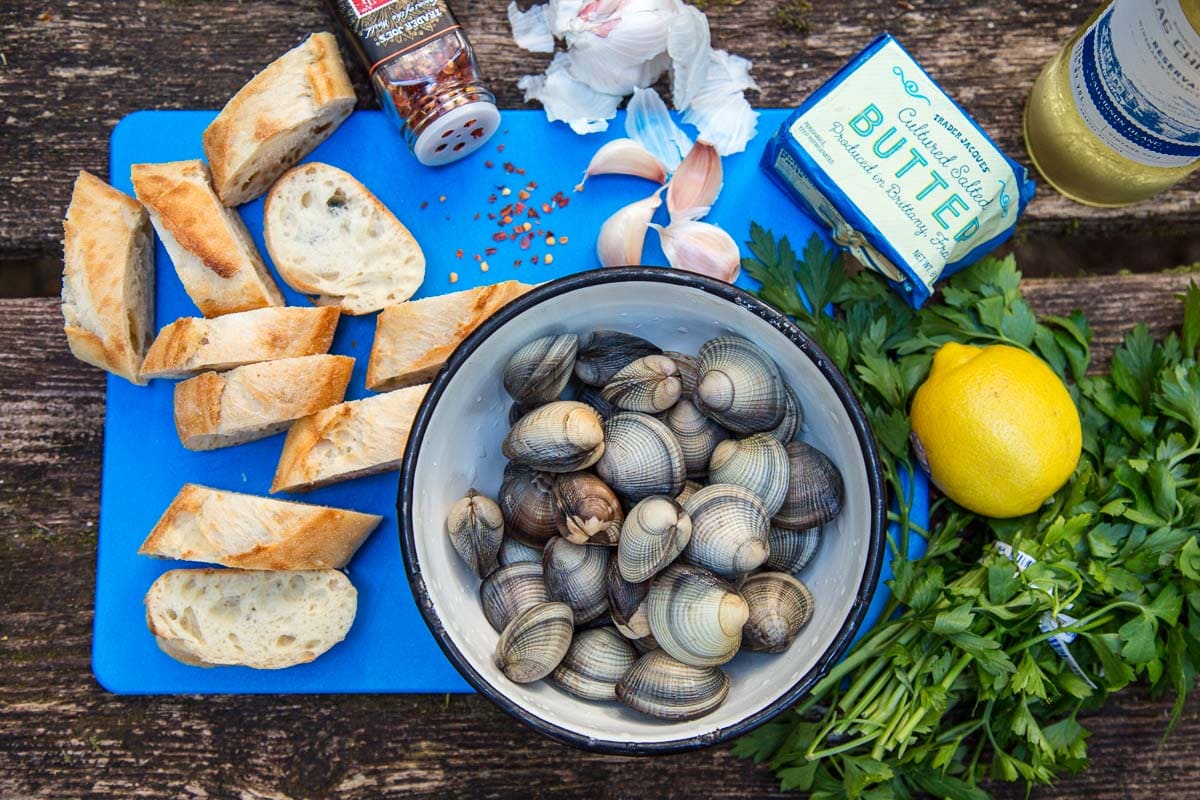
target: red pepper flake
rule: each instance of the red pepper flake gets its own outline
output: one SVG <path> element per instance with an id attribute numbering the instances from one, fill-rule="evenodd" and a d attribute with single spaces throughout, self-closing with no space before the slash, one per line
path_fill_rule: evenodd
<path id="1" fill-rule="evenodd" d="M 445 202 L 447 198 L 445 194 L 439 196 L 439 202 Z"/>
<path id="2" fill-rule="evenodd" d="M 521 259 L 517 259 L 515 260 L 514 261 L 514 267 L 518 267 L 521 265 L 522 261 Z"/>
<path id="3" fill-rule="evenodd" d="M 542 202 L 541 206 L 543 213 L 548 213 L 546 214 L 552 213 L 553 207 L 550 203 Z"/>
<path id="4" fill-rule="evenodd" d="M 498 251 L 498 249 L 494 247 L 487 247 L 485 250 L 485 255 L 490 256 L 495 255 Z"/>
<path id="5" fill-rule="evenodd" d="M 494 167 L 494 163 L 490 160 L 485 160 L 484 165 L 485 167 L 490 169 Z"/>
<path id="6" fill-rule="evenodd" d="M 488 196 L 487 202 L 490 204 L 495 203 L 497 200 L 497 196 L 496 194 L 492 194 Z"/>
<path id="7" fill-rule="evenodd" d="M 500 192 L 502 196 L 507 196 L 511 195 L 511 189 L 507 187 L 503 187 Z"/>
<path id="8" fill-rule="evenodd" d="M 519 243 L 520 249 L 525 250 L 529 249 L 531 245 L 532 238 L 533 238 L 532 234 L 526 234 L 520 238 Z"/>
<path id="9" fill-rule="evenodd" d="M 504 152 L 505 146 L 504 144 L 499 144 L 497 147 L 497 152 Z"/>
<path id="10" fill-rule="evenodd" d="M 510 174 L 515 173 L 516 169 L 515 165 L 511 162 L 504 162 L 503 167 L 506 173 Z"/>
<path id="11" fill-rule="evenodd" d="M 478 262 L 482 261 L 482 258 L 480 254 L 476 253 L 474 256 L 474 260 Z"/>
<path id="12" fill-rule="evenodd" d="M 487 215 L 488 219 L 492 220 L 496 220 L 498 216 L 494 213 L 489 212 Z"/>
<path id="13" fill-rule="evenodd" d="M 505 225 L 512 224 L 512 219 L 511 215 L 506 215 L 501 218 L 501 222 Z"/>
<path id="14" fill-rule="evenodd" d="M 475 213 L 473 218 L 474 220 L 478 220 L 481 218 L 481 214 L 478 212 L 476 213 Z"/>
<path id="15" fill-rule="evenodd" d="M 526 209 L 526 205 L 522 202 L 519 202 L 514 205 L 513 210 L 514 215 L 519 215 L 524 213 Z"/>
<path id="16" fill-rule="evenodd" d="M 464 252 L 461 248 L 456 250 L 456 256 L 458 259 L 462 259 L 464 254 Z"/>
<path id="17" fill-rule="evenodd" d="M 423 201 L 420 205 L 420 209 L 423 210 L 427 208 L 429 204 L 428 201 Z"/>
<path id="18" fill-rule="evenodd" d="M 497 242 L 502 242 L 507 240 L 509 235 L 502 231 L 493 234 L 493 240 Z"/>
<path id="19" fill-rule="evenodd" d="M 528 200 L 531 195 L 527 190 L 522 189 L 518 192 L 518 196 L 520 200 Z"/>
<path id="20" fill-rule="evenodd" d="M 527 212 L 527 217 L 531 219 L 540 219 L 540 216 L 536 210 L 530 207 Z"/>
<path id="21" fill-rule="evenodd" d="M 530 260 L 533 265 L 537 265 L 540 258 L 536 255 L 530 256 Z"/>

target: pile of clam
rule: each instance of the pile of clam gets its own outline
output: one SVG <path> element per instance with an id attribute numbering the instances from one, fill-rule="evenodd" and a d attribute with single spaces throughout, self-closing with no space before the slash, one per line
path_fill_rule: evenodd
<path id="1" fill-rule="evenodd" d="M 769 356 L 749 340 L 725 335 L 706 342 L 695 356 L 663 350 L 642 338 L 614 331 L 541 337 L 516 351 L 504 371 L 503 384 L 514 400 L 502 453 L 509 459 L 496 502 L 473 489 L 450 510 L 446 524 L 454 548 L 482 580 L 478 593 L 485 617 L 499 633 L 495 662 L 508 678 L 521 684 L 547 678 L 569 693 L 591 700 L 618 700 L 637 711 L 666 720 L 687 720 L 709 713 L 724 701 L 730 681 L 721 667 L 742 649 L 783 653 L 813 615 L 813 597 L 796 576 L 813 559 L 821 540 L 821 527 L 841 512 L 842 476 L 826 455 L 796 438 L 802 425 L 800 404 Z"/>

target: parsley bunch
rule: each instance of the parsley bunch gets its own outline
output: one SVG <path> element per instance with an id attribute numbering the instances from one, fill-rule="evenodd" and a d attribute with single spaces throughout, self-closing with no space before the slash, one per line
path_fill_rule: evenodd
<path id="1" fill-rule="evenodd" d="M 788 242 L 753 224 L 744 269 L 763 284 L 759 296 L 795 318 L 846 374 L 866 410 L 880 447 L 901 533 L 890 545 L 894 558 L 889 612 L 796 709 L 739 740 L 734 752 L 771 765 L 785 788 L 803 789 L 817 800 L 908 798 L 921 795 L 979 800 L 989 797 L 980 784 L 993 779 L 1041 785 L 1087 766 L 1086 730 L 1077 717 L 1135 680 L 1175 694 L 1174 725 L 1200 668 L 1200 323 L 1200 291 L 1194 283 L 1185 294 L 1183 330 L 1156 342 L 1142 325 L 1127 335 L 1106 374 L 1089 376 L 1091 331 L 1083 314 L 1037 319 L 1021 295 L 1013 257 L 985 260 L 952 278 L 942 290 L 942 302 L 914 311 L 872 274 L 847 275 L 840 258 L 813 236 L 799 256 Z M 938 347 L 946 342 L 1014 345 L 1041 357 L 1066 380 L 1083 419 L 1083 454 L 1071 479 L 1040 511 L 1015 520 L 983 518 L 943 498 L 932 505 L 932 531 L 919 530 L 910 520 L 901 475 L 915 467 L 909 446 L 908 406 Z M 927 537 L 929 552 L 919 561 L 909 560 L 906 548 L 909 530 Z"/>

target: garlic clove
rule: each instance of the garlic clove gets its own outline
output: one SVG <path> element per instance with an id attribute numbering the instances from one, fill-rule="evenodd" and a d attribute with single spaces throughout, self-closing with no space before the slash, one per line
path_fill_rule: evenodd
<path id="1" fill-rule="evenodd" d="M 608 267 L 634 265 L 640 264 L 647 230 L 654 213 L 662 204 L 660 187 L 649 197 L 626 206 L 616 212 L 606 220 L 600 231 L 597 242 L 597 254 L 602 265 Z"/>
<path id="2" fill-rule="evenodd" d="M 653 227 L 659 233 L 662 249 L 672 267 L 701 274 L 732 284 L 740 272 L 741 257 L 738 245 L 723 229 L 709 223 L 685 219 L 674 221 L 666 227 L 650 223 L 649 227 Z"/>
<path id="3" fill-rule="evenodd" d="M 518 82 L 518 87 L 523 90 L 526 103 L 534 100 L 541 101 L 550 122 L 560 120 L 566 122 L 575 133 L 582 134 L 604 131 L 608 128 L 608 121 L 616 116 L 618 106 L 623 98 L 618 95 L 610 95 L 595 90 L 572 77 L 569 72 L 572 57 L 569 53 L 559 51 L 543 75 L 525 75 Z"/>
<path id="4" fill-rule="evenodd" d="M 605 143 L 592 157 L 581 181 L 575 190 L 582 191 L 586 179 L 594 175 L 619 174 L 641 177 L 661 184 L 666 181 L 666 168 L 657 158 L 638 142 L 627 138 L 619 138 Z"/>
<path id="5" fill-rule="evenodd" d="M 507 14 L 515 43 L 521 48 L 531 52 L 552 53 L 555 48 L 554 37 L 546 14 L 547 6 L 539 4 L 532 6 L 527 11 L 521 11 L 515 2 L 509 2 L 507 9 Z"/>
<path id="6" fill-rule="evenodd" d="M 712 145 L 707 142 L 698 140 L 673 175 L 667 193 L 667 206 L 672 221 L 698 219 L 706 214 L 718 196 L 723 183 L 723 170 L 720 156 Z"/>
<path id="7" fill-rule="evenodd" d="M 673 119 L 664 102 L 653 88 L 636 88 L 627 107 L 625 126 L 627 135 L 641 144 L 663 163 L 669 172 L 678 168 L 685 154 L 689 152 L 693 145 L 692 141 Z"/>

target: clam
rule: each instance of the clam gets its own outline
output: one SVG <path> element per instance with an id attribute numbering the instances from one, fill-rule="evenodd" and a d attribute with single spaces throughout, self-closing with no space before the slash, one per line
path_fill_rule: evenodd
<path id="1" fill-rule="evenodd" d="M 743 627 L 749 616 L 747 602 L 730 584 L 705 569 L 684 564 L 674 564 L 653 579 L 647 598 L 647 611 L 651 632 L 661 648 L 675 659 L 693 666 L 717 666 L 732 659 L 740 647 Z"/>
<path id="2" fill-rule="evenodd" d="M 682 452 L 674 436 L 664 423 L 652 416 L 635 412 L 621 412 L 605 420 L 603 424 L 604 451 L 595 465 L 596 472 L 604 482 L 628 502 L 635 503 L 646 497 L 657 494 L 673 496 L 681 491 L 685 478 L 685 470 Z"/>
<path id="3" fill-rule="evenodd" d="M 604 420 L 622 410 L 617 407 L 602 397 L 602 389 L 595 387 L 584 385 L 578 394 L 576 399 L 592 407 L 603 421 Z"/>
<path id="4" fill-rule="evenodd" d="M 688 480 L 681 491 L 675 498 L 676 502 L 683 504 L 696 492 L 703 488 L 703 484 L 694 480 Z"/>
<path id="5" fill-rule="evenodd" d="M 540 337 L 520 348 L 510 359 L 503 373 L 503 385 L 506 390 L 519 404 L 534 405 L 551 402 L 556 399 L 566 386 L 574 368 L 579 338 L 574 334 Z"/>
<path id="6" fill-rule="evenodd" d="M 752 342 L 738 337 L 727 336 L 713 339 L 705 343 L 699 351 L 699 377 L 693 398 L 700 410 L 734 432 L 743 434 L 766 431 L 775 428 L 782 421 L 786 406 L 785 392 L 777 367 L 768 355 Z"/>
<path id="7" fill-rule="evenodd" d="M 608 611 L 606 573 L 609 557 L 609 549 L 602 547 L 592 547 L 574 544 L 560 537 L 555 537 L 546 543 L 543 553 L 542 566 L 546 585 L 550 599 L 568 604 L 573 611 L 576 623 L 583 624 L 595 619 Z"/>
<path id="8" fill-rule="evenodd" d="M 708 468 L 710 482 L 739 485 L 751 491 L 763 501 L 768 516 L 774 515 L 782 505 L 789 486 L 790 468 L 788 456 L 784 446 L 769 434 L 760 433 L 741 439 L 723 441 L 715 447 Z"/>
<path id="9" fill-rule="evenodd" d="M 554 401 L 537 408 L 523 417 L 510 429 L 502 444 L 503 454 L 511 460 L 546 472 L 570 472 L 584 469 L 592 465 L 601 457 L 605 448 L 603 427 L 599 417 L 591 407 L 575 401 Z"/>
<path id="10" fill-rule="evenodd" d="M 510 427 L 514 425 L 524 416 L 538 406 L 534 405 L 528 405 L 514 401 L 509 407 L 508 422 Z"/>
<path id="11" fill-rule="evenodd" d="M 683 721 L 697 718 L 709 713 L 721 705 L 729 692 L 729 679 L 722 670 L 716 667 L 696 667 L 681 663 L 661 650 L 654 650 L 642 656 L 617 683 L 616 692 L 618 699 L 628 707 L 653 717 L 673 721 Z"/>
<path id="12" fill-rule="evenodd" d="M 664 422 L 674 435 L 683 454 L 687 475 L 692 478 L 703 477 L 708 470 L 710 458 L 718 444 L 729 438 L 729 432 L 719 424 L 702 413 L 690 400 L 681 399 L 666 414 Z"/>
<path id="13" fill-rule="evenodd" d="M 620 536 L 624 515 L 620 502 L 612 490 L 593 474 L 584 472 L 560 474 L 554 481 L 553 495 L 555 503 L 557 525 L 559 534 L 572 543 L 615 546 Z"/>
<path id="14" fill-rule="evenodd" d="M 646 597 L 649 591 L 649 581 L 635 583 L 625 580 L 620 572 L 617 559 L 610 559 L 606 573 L 606 587 L 610 612 L 614 626 L 625 637 L 634 640 L 650 637 L 650 631 L 646 607 Z"/>
<path id="15" fill-rule="evenodd" d="M 540 548 L 551 538 L 557 534 L 557 517 L 552 494 L 554 475 L 517 464 L 509 464 L 505 470 L 505 477 L 498 496 L 499 504 L 510 536 L 531 547 Z"/>
<path id="16" fill-rule="evenodd" d="M 803 420 L 803 416 L 799 401 L 794 391 L 788 383 L 784 382 L 785 411 L 779 424 L 766 432 L 782 444 L 786 444 L 795 439 L 800 429 Z"/>
<path id="17" fill-rule="evenodd" d="M 571 608 L 566 603 L 550 602 L 533 606 L 511 620 L 501 633 L 497 644 L 495 661 L 498 668 L 511 680 L 517 683 L 529 683 L 546 677 L 561 661 L 569 648 L 574 632 L 574 620 Z"/>
<path id="18" fill-rule="evenodd" d="M 603 388 L 601 394 L 602 398 L 624 410 L 655 414 L 663 412 L 670 408 L 680 399 L 682 384 L 675 362 L 671 358 L 661 355 L 650 355 L 635 360 L 618 371 Z"/>
<path id="19" fill-rule="evenodd" d="M 502 567 L 519 563 L 534 562 L 540 565 L 542 554 L 541 548 L 531 546 L 515 538 L 511 535 L 506 535 L 503 540 L 498 555 L 498 561 Z"/>
<path id="20" fill-rule="evenodd" d="M 504 534 L 504 519 L 500 507 L 492 500 L 471 488 L 467 495 L 459 500 L 451 508 L 445 521 L 452 545 L 460 557 L 468 564 L 478 577 L 484 578 L 498 568 L 498 554 Z"/>
<path id="21" fill-rule="evenodd" d="M 666 496 L 653 495 L 638 502 L 630 511 L 623 526 L 617 550 L 617 565 L 623 578 L 632 583 L 641 583 L 652 577 L 677 558 L 687 545 L 692 534 L 692 522 L 680 504 Z"/>
<path id="22" fill-rule="evenodd" d="M 815 447 L 801 441 L 793 441 L 786 445 L 790 466 L 789 486 L 782 506 L 772 520 L 779 527 L 800 530 L 822 525 L 836 517 L 840 513 L 843 500 L 843 481 L 840 473 L 829 457 Z"/>
<path id="23" fill-rule="evenodd" d="M 699 379 L 699 360 L 694 356 L 675 351 L 664 351 L 663 355 L 670 357 L 675 363 L 682 382 L 682 396 L 689 399 L 692 395 Z"/>
<path id="24" fill-rule="evenodd" d="M 532 607 L 550 601 L 548 595 L 540 562 L 519 562 L 498 568 L 481 583 L 479 593 L 483 613 L 494 629 L 502 632 L 512 619 Z"/>
<path id="25" fill-rule="evenodd" d="M 749 617 L 743 630 L 743 641 L 748 650 L 771 653 L 782 653 L 790 646 L 799 632 L 811 619 L 813 611 L 813 597 L 806 585 L 789 574 L 781 572 L 762 572 L 749 576 L 741 587 L 741 592 L 749 607 Z"/>
<path id="26" fill-rule="evenodd" d="M 634 361 L 645 356 L 660 353 L 660 348 L 645 339 L 618 331 L 598 330 L 580 337 L 574 368 L 576 376 L 585 384 L 596 387 L 604 387 L 617 371 Z"/>
<path id="27" fill-rule="evenodd" d="M 552 680 L 566 691 L 581 698 L 593 700 L 616 700 L 616 684 L 638 659 L 637 653 L 629 642 L 611 627 L 603 627 L 579 632 L 574 638 L 565 656 L 551 674 Z"/>
<path id="28" fill-rule="evenodd" d="M 725 578 L 733 579 L 762 565 L 769 555 L 768 543 L 769 519 L 762 501 L 754 494 L 743 487 L 730 484 L 711 484 L 692 495 L 683 506 L 692 520 L 692 536 L 683 554 L 683 560 L 704 567 Z"/>
<path id="29" fill-rule="evenodd" d="M 772 570 L 794 574 L 803 570 L 814 559 L 821 542 L 822 530 L 819 526 L 805 530 L 793 530 L 772 526 L 768 538 L 770 554 L 765 566 Z"/>

